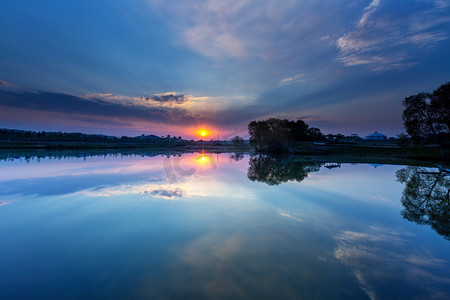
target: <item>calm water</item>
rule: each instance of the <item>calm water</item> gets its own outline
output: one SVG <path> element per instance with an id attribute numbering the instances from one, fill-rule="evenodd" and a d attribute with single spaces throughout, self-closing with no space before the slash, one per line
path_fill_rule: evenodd
<path id="1" fill-rule="evenodd" d="M 302 162 L 263 156 L 186 154 L 180 157 L 117 156 L 31 160 L 19 159 L 0 162 L 0 299 L 39 298 L 175 299 L 179 298 L 274 299 L 450 299 L 449 179 L 436 169 L 389 165 L 316 163 L 311 161 Z"/>

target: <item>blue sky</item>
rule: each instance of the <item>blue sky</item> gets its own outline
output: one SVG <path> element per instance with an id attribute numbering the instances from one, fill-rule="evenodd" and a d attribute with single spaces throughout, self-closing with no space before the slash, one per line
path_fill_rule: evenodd
<path id="1" fill-rule="evenodd" d="M 431 91 L 450 80 L 450 5 L 449 1 L 429 0 L 306 1 L 294 0 L 205 0 L 138 0 L 134 1 L 106 0 L 50 1 L 0 0 L 0 118 L 0 127 L 40 130 L 78 131 L 119 135 L 158 134 L 175 134 L 190 138 L 199 127 L 209 128 L 214 136 L 245 135 L 248 121 L 270 117 L 301 118 L 311 125 L 321 128 L 324 133 L 357 133 L 363 136 L 376 130 L 393 136 L 403 131 L 401 116 L 403 98 L 421 91 Z"/>

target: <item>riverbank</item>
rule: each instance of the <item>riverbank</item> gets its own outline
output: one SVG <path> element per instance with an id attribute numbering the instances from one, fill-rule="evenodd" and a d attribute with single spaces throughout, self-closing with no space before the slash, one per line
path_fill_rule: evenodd
<path id="1" fill-rule="evenodd" d="M 21 153 L 25 156 L 33 156 L 34 154 L 45 155 L 45 152 L 55 153 L 55 155 L 83 155 L 83 153 L 97 153 L 101 155 L 105 153 L 136 153 L 134 152 L 162 155 L 167 153 L 179 154 L 192 152 L 207 153 L 241 153 L 252 154 L 256 153 L 273 154 L 279 155 L 284 153 L 276 153 L 264 151 L 256 151 L 252 146 L 247 143 L 240 145 L 209 142 L 181 143 L 156 142 L 140 143 L 116 143 L 62 142 L 42 142 L 38 143 L 32 142 L 0 142 L 0 158 L 9 157 Z M 319 144 L 311 142 L 298 142 L 294 148 L 294 153 L 287 153 L 296 156 L 343 157 L 351 158 L 354 160 L 399 160 L 418 161 L 445 162 L 449 161 L 448 156 L 444 159 L 437 147 L 414 147 L 402 148 L 393 143 L 380 143 L 338 144 Z"/>

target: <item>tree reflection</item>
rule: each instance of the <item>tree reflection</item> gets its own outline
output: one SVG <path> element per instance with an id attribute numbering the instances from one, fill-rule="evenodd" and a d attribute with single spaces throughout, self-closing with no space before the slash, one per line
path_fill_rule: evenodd
<path id="1" fill-rule="evenodd" d="M 229 154 L 229 158 L 235 161 L 239 161 L 243 159 L 244 157 L 244 153 L 237 152 Z"/>
<path id="2" fill-rule="evenodd" d="M 311 161 L 303 161 L 290 157 L 282 156 L 259 155 L 250 157 L 249 162 L 249 167 L 247 175 L 250 180 L 255 181 L 263 182 L 269 185 L 278 185 L 281 183 L 289 181 L 294 181 L 301 182 L 312 172 L 318 172 L 323 164 Z"/>
<path id="3" fill-rule="evenodd" d="M 405 184 L 401 201 L 404 208 L 401 214 L 406 219 L 421 224 L 431 225 L 434 230 L 441 235 L 443 235 L 446 239 L 450 239 L 450 203 L 449 199 L 450 187 L 450 174 L 445 169 L 433 169 L 421 167 L 407 167 L 397 171 L 396 175 L 398 181 Z"/>

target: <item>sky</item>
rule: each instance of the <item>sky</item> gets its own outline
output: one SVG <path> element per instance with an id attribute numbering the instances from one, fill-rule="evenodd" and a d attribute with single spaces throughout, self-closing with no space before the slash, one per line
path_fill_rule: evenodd
<path id="1" fill-rule="evenodd" d="M 213 138 L 230 138 L 236 135 L 248 136 L 247 126 L 250 121 L 276 117 L 294 120 L 301 119 L 325 133 L 357 134 L 364 136 L 376 131 L 393 136 L 405 131 L 402 124 L 402 99 L 422 91 L 430 92 L 450 80 L 450 2 L 443 0 L 330 0 L 326 1 L 286 0 L 81 0 L 73 1 L 39 0 L 0 0 L 0 128 L 95 133 L 115 135 L 168 134 L 195 139 L 200 128 L 207 129 Z"/>

